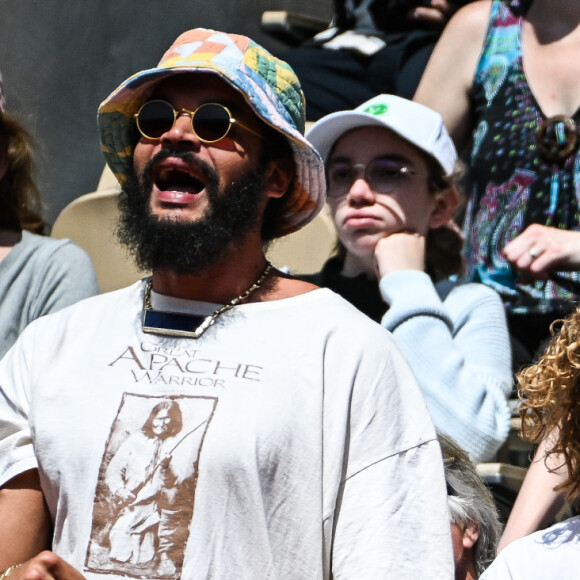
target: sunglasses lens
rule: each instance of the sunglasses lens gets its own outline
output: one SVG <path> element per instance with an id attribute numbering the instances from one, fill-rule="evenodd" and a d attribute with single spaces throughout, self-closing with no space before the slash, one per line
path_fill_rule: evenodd
<path id="1" fill-rule="evenodd" d="M 380 193 L 389 193 L 398 188 L 400 182 L 401 176 L 402 165 L 396 161 L 378 158 L 374 160 L 367 166 L 366 173 L 366 177 L 374 190 Z"/>
<path id="2" fill-rule="evenodd" d="M 158 139 L 173 126 L 174 120 L 174 112 L 172 107 L 169 103 L 162 101 L 151 101 L 142 106 L 138 114 L 137 119 L 138 128 L 144 136 L 154 139 Z"/>
<path id="3" fill-rule="evenodd" d="M 327 173 L 327 177 L 328 195 L 331 197 L 339 197 L 346 194 L 349 190 L 356 176 L 356 170 L 348 163 L 340 161 L 334 161 L 328 166 Z"/>
<path id="4" fill-rule="evenodd" d="M 224 107 L 218 104 L 213 103 L 209 103 L 199 107 L 196 111 L 193 120 L 193 129 L 200 139 L 209 142 L 215 142 L 225 137 L 229 131 L 230 125 L 230 115 Z"/>

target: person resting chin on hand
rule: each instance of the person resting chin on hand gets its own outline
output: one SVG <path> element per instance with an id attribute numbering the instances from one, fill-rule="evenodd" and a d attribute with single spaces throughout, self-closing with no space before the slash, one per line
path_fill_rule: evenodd
<path id="1" fill-rule="evenodd" d="M 338 293 L 393 334 L 415 373 L 436 427 L 455 439 L 475 462 L 490 460 L 507 437 L 510 417 L 507 399 L 511 391 L 511 360 L 509 339 L 503 305 L 496 292 L 480 284 L 457 282 L 455 278 L 462 270 L 462 238 L 452 219 L 460 204 L 456 151 L 439 114 L 424 106 L 393 95 L 379 95 L 354 109 L 330 114 L 315 123 L 307 136 L 319 151 L 326 165 L 329 204 L 339 237 L 339 250 L 311 280 Z"/>

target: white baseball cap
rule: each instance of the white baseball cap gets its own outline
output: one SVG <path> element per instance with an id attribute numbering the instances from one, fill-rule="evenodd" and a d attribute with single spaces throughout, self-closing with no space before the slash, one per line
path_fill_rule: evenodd
<path id="1" fill-rule="evenodd" d="M 457 159 L 456 149 L 444 125 L 440 114 L 421 104 L 393 95 L 381 94 L 365 102 L 353 110 L 334 112 L 320 119 L 311 127 L 306 136 L 318 151 L 326 163 L 329 153 L 338 139 L 346 132 L 359 127 L 368 126 L 378 126 L 388 128 L 435 159 L 448 175 L 452 173 Z"/>

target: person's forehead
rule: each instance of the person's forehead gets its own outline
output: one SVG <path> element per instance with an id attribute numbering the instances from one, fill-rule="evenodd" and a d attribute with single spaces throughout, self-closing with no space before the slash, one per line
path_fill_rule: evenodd
<path id="1" fill-rule="evenodd" d="M 169 77 L 158 84 L 150 97 L 152 99 L 164 99 L 170 101 L 175 107 L 193 109 L 201 104 L 209 102 L 218 102 L 227 106 L 243 109 L 251 110 L 240 92 L 235 89 L 226 81 L 216 74 L 208 73 L 186 73 Z"/>

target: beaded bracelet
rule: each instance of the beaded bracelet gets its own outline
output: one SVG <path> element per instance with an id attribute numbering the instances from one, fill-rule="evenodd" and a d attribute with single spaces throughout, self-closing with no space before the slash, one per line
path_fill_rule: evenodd
<path id="1" fill-rule="evenodd" d="M 10 573 L 22 565 L 21 563 L 8 567 L 0 576 L 0 580 L 4 580 Z"/>

